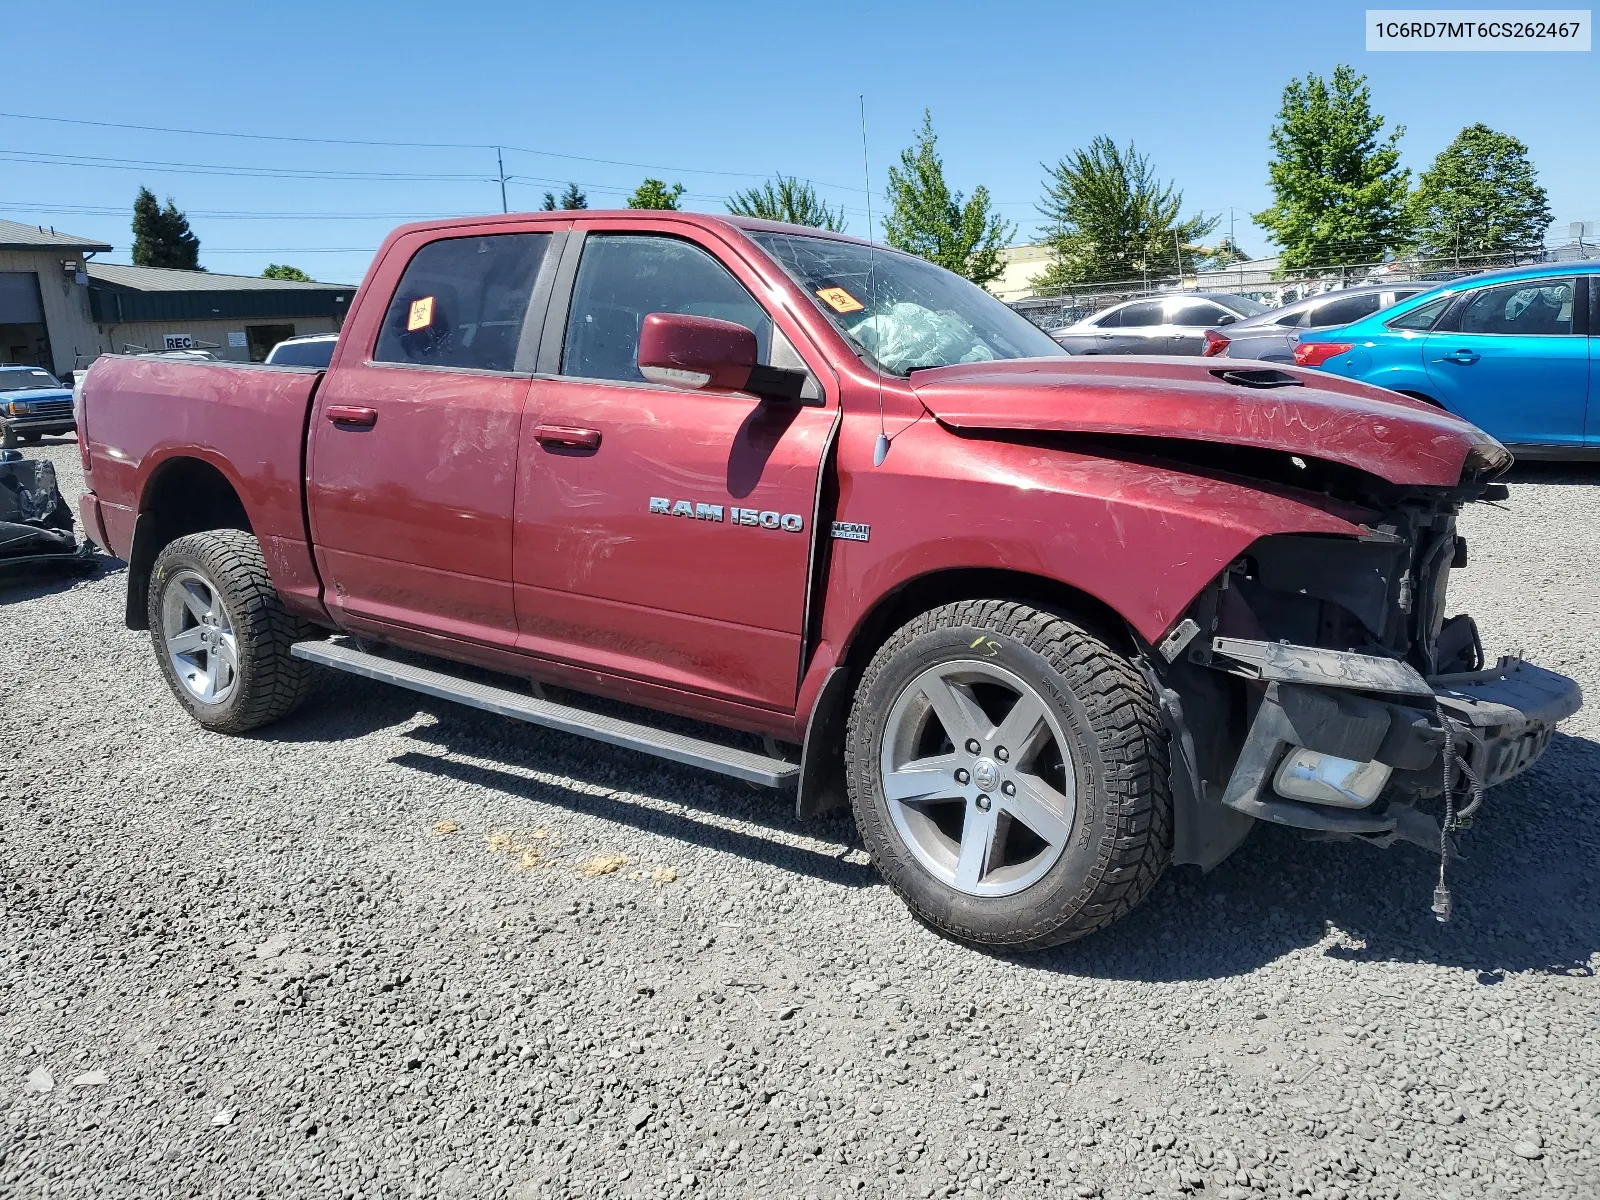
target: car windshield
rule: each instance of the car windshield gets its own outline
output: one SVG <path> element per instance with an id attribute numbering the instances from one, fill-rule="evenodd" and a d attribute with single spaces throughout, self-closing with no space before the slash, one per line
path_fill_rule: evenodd
<path id="1" fill-rule="evenodd" d="M 11 391 L 60 388 L 64 386 L 50 373 L 39 368 L 27 367 L 0 367 L 0 391 Z"/>
<path id="2" fill-rule="evenodd" d="M 1253 317 L 1269 311 L 1268 307 L 1253 300 L 1232 294 L 1216 296 L 1217 300 L 1237 313 L 1245 317 Z"/>
<path id="3" fill-rule="evenodd" d="M 754 232 L 750 236 L 767 251 L 859 351 L 886 372 L 903 376 L 915 370 L 963 363 L 1062 355 L 1064 351 L 1048 335 L 979 287 L 953 273 L 906 254 L 829 238 Z"/>

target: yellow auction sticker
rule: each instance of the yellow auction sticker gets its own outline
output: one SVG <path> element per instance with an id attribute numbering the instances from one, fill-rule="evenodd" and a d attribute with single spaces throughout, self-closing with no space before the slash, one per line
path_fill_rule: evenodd
<path id="1" fill-rule="evenodd" d="M 407 332 L 413 332 L 431 325 L 433 318 L 434 297 L 428 296 L 413 301 L 410 307 L 407 328 Z"/>
<path id="2" fill-rule="evenodd" d="M 817 291 L 816 295 L 837 312 L 842 314 L 863 310 L 865 306 L 846 290 L 840 287 L 829 287 Z"/>

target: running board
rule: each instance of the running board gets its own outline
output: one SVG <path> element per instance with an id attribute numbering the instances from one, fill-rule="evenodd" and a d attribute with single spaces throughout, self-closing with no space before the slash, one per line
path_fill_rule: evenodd
<path id="1" fill-rule="evenodd" d="M 315 664 L 394 685 L 489 712 L 770 787 L 780 787 L 798 780 L 799 765 L 758 753 L 668 731 L 544 699 L 525 693 L 467 680 L 427 668 L 393 660 L 329 641 L 304 641 L 291 646 L 291 655 Z"/>

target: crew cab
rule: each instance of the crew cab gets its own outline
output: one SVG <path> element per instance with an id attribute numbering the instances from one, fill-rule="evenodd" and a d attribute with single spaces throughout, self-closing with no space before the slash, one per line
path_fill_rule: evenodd
<path id="1" fill-rule="evenodd" d="M 1461 419 L 1379 389 L 1305 370 L 1171 358 L 1074 358 L 983 290 L 920 259 L 820 230 L 676 212 L 581 212 L 460 219 L 401 227 L 381 246 L 325 368 L 102 357 L 89 369 L 78 398 L 86 524 L 98 545 L 128 562 L 127 626 L 149 631 L 158 668 L 187 712 L 208 729 L 236 734 L 284 717 L 300 705 L 317 664 L 762 784 L 794 788 L 801 817 L 849 804 L 876 865 L 917 916 L 954 938 L 999 948 L 1042 948 L 1104 927 L 1143 898 L 1169 862 L 1215 866 L 1262 820 L 1381 845 L 1407 839 L 1439 854 L 1486 787 L 1530 766 L 1581 699 L 1571 680 L 1513 658 L 1486 665 L 1471 617 L 1447 614 L 1446 580 L 1468 557 L 1454 521 L 1463 504 L 1504 495 L 1505 448 Z"/>

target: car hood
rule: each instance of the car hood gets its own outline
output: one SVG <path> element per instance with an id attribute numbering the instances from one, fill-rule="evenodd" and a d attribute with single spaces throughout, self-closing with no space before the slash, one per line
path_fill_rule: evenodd
<path id="1" fill-rule="evenodd" d="M 920 400 L 938 421 L 954 429 L 1051 432 L 1190 440 L 1273 450 L 1343 464 L 1402 486 L 1457 486 L 1473 450 L 1481 469 L 1496 469 L 1511 462 L 1509 453 L 1483 431 L 1438 409 L 1393 392 L 1314 371 L 1270 365 L 1165 357 L 1056 357 L 967 364 L 916 371 L 908 381 Z M 1298 384 L 1263 387 L 1228 381 L 1224 375 L 1247 380 L 1291 376 Z"/>
<path id="2" fill-rule="evenodd" d="M 32 389 L 0 390 L 0 402 L 21 401 L 48 401 L 71 400 L 73 394 L 70 389 L 48 388 Z"/>

